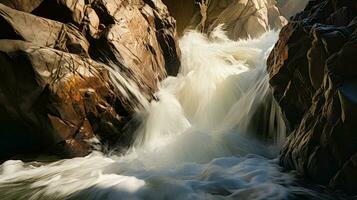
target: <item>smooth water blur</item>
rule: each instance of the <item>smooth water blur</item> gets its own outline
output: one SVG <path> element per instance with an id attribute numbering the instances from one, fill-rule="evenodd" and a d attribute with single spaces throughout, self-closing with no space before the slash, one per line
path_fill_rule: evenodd
<path id="1" fill-rule="evenodd" d="M 294 175 L 282 172 L 277 163 L 277 153 L 285 138 L 285 128 L 279 108 L 274 101 L 269 89 L 265 63 L 267 55 L 277 39 L 277 32 L 268 32 L 259 39 L 234 42 L 226 38 L 223 31 L 218 28 L 209 37 L 193 31 L 186 33 L 180 41 L 182 53 L 182 65 L 178 77 L 169 77 L 161 83 L 160 91 L 156 95 L 159 100 L 151 102 L 145 109 L 136 114 L 135 120 L 141 123 L 136 132 L 136 141 L 124 156 L 106 155 L 96 152 L 86 157 L 63 160 L 48 164 L 36 162 L 26 163 L 19 161 L 8 161 L 1 165 L 0 184 L 0 199 L 32 200 L 43 199 L 83 199 L 87 200 L 124 199 L 257 199 L 288 199 L 301 197 L 315 199 L 329 199 L 326 195 L 298 186 Z"/>

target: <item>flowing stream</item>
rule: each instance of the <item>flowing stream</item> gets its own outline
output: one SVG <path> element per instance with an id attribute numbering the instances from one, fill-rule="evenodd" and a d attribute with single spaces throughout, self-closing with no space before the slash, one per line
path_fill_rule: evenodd
<path id="1" fill-rule="evenodd" d="M 182 53 L 182 64 L 178 77 L 169 77 L 160 84 L 160 90 L 156 95 L 158 100 L 146 105 L 146 109 L 136 113 L 135 120 L 141 123 L 135 134 L 136 139 L 131 149 L 123 155 L 104 155 L 97 151 L 86 157 L 63 160 L 51 163 L 13 161 L 7 161 L 0 166 L 0 199 L 5 200 L 70 199 L 97 200 L 138 199 L 235 199 L 243 200 L 290 199 L 296 198 L 309 199 L 328 199 L 329 195 L 299 186 L 296 176 L 292 173 L 285 172 L 279 167 L 277 158 L 279 149 L 285 138 L 285 127 L 279 108 L 273 99 L 269 87 L 266 69 L 266 59 L 278 36 L 277 32 L 268 32 L 260 38 L 241 41 L 230 41 L 223 32 L 218 27 L 209 37 L 194 31 L 188 32 L 179 40 Z"/>

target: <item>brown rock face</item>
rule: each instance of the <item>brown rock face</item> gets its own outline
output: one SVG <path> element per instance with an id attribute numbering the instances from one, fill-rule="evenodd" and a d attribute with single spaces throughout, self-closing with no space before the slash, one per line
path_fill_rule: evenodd
<path id="1" fill-rule="evenodd" d="M 164 0 L 170 11 L 177 20 L 178 21 L 179 33 L 182 33 L 187 28 L 197 28 L 203 32 L 210 33 L 213 29 L 222 24 L 224 24 L 224 28 L 230 38 L 235 40 L 237 39 L 260 36 L 267 31 L 271 29 L 280 29 L 288 22 L 280 13 L 279 9 L 276 4 L 275 0 L 184 0 L 180 1 L 172 0 Z"/>
<path id="2" fill-rule="evenodd" d="M 311 0 L 304 11 L 292 18 L 291 22 L 282 29 L 279 39 L 268 60 L 268 70 L 270 74 L 270 82 L 275 97 L 281 106 L 292 131 L 281 153 L 281 164 L 290 169 L 295 169 L 307 177 L 319 183 L 331 186 L 336 189 L 341 189 L 353 193 L 357 192 L 357 161 L 356 157 L 357 151 L 357 123 L 356 119 L 357 101 L 357 59 L 356 55 L 357 49 L 357 2 L 352 0 Z"/>
<path id="3" fill-rule="evenodd" d="M 279 29 L 284 26 L 287 22 L 285 18 L 281 16 L 279 10 L 276 6 L 274 1 L 268 0 L 212 0 L 214 1 L 209 1 L 209 5 L 207 11 L 207 19 L 201 22 L 200 26 L 206 31 L 210 32 L 216 27 L 221 24 L 224 24 L 227 31 L 227 35 L 232 39 L 246 38 L 251 37 L 258 37 L 270 29 Z"/>
<path id="4" fill-rule="evenodd" d="M 31 12 L 39 6 L 44 0 L 0 0 L 0 3 L 12 8 L 14 8 L 14 9 L 26 12 Z"/>
<path id="5" fill-rule="evenodd" d="M 0 157 L 8 157 L 18 153 L 33 151 L 54 152 L 64 157 L 86 155 L 91 151 L 93 142 L 98 141 L 111 145 L 118 144 L 124 146 L 130 144 L 131 136 L 121 130 L 133 113 L 153 98 L 153 94 L 157 89 L 157 83 L 168 75 L 176 75 L 179 65 L 179 52 L 177 44 L 175 21 L 169 14 L 166 7 L 161 1 L 141 0 L 132 1 L 120 0 L 68 0 L 52 1 L 35 0 L 31 1 L 15 0 L 0 0 L 0 131 L 2 139 L 0 143 Z"/>
<path id="6" fill-rule="evenodd" d="M 194 16 L 198 14 L 199 14 L 199 7 L 195 0 L 179 0 L 181 1 L 173 0 L 163 0 L 163 1 L 168 8 L 170 13 L 176 19 L 177 23 L 177 29 L 178 33 L 183 34 L 184 30 L 192 25 Z"/>

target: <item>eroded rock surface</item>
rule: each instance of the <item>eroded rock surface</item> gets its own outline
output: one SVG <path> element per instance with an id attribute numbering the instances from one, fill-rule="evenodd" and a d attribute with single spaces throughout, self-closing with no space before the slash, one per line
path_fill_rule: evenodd
<path id="1" fill-rule="evenodd" d="M 352 0 L 316 0 L 310 1 L 303 12 L 294 16 L 289 24 L 282 29 L 279 39 L 268 60 L 268 70 L 270 74 L 270 81 L 275 97 L 281 106 L 292 132 L 281 152 L 281 164 L 290 169 L 295 169 L 302 174 L 318 183 L 328 185 L 333 188 L 340 189 L 356 194 L 357 188 L 357 161 L 356 157 L 357 149 L 357 111 L 357 21 L 357 2 Z"/>
<path id="2" fill-rule="evenodd" d="M 287 22 L 284 16 L 282 16 L 275 0 L 209 0 L 211 1 L 203 0 L 184 0 L 179 3 L 174 0 L 164 0 L 173 16 L 177 19 L 180 33 L 181 33 L 187 28 L 197 28 L 206 33 L 210 33 L 215 28 L 221 24 L 224 24 L 224 28 L 227 32 L 228 37 L 235 40 L 238 39 L 244 39 L 250 37 L 257 37 L 271 29 L 281 29 Z"/>
<path id="3" fill-rule="evenodd" d="M 206 31 L 209 32 L 219 25 L 224 23 L 227 33 L 228 37 L 232 39 L 246 38 L 251 37 L 258 37 L 270 29 L 279 29 L 284 26 L 287 22 L 285 18 L 281 15 L 279 9 L 275 6 L 276 2 L 271 0 L 211 0 L 209 4 L 207 11 L 207 19 L 201 22 L 200 26 Z"/>
<path id="4" fill-rule="evenodd" d="M 31 150 L 45 152 L 54 152 L 62 156 L 84 156 L 92 150 L 91 144 L 98 141 L 109 144 L 129 145 L 131 139 L 130 135 L 125 135 L 121 129 L 135 111 L 141 108 L 150 100 L 157 89 L 157 83 L 168 75 L 176 75 L 179 65 L 179 50 L 177 44 L 175 21 L 169 14 L 167 8 L 161 1 L 141 0 L 132 1 L 102 0 L 62 0 L 58 1 L 34 0 L 30 1 L 16 0 L 0 0 L 0 124 L 2 137 L 0 157 L 7 157 Z M 12 128 L 8 124 L 15 124 L 17 128 Z M 31 137 L 31 142 L 25 142 Z"/>

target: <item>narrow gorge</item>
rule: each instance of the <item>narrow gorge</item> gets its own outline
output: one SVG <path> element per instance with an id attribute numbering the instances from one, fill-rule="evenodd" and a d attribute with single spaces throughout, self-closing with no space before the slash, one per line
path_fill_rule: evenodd
<path id="1" fill-rule="evenodd" d="M 357 105 L 357 57 L 357 2 L 352 0 L 91 0 L 0 0 L 0 200 L 62 200 L 173 199 L 306 200 L 357 200 L 357 138 L 355 120 Z"/>

